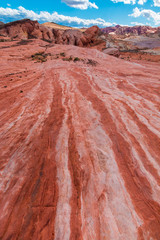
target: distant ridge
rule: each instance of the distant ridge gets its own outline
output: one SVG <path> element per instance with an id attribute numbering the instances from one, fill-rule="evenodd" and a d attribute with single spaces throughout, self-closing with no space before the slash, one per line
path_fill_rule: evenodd
<path id="1" fill-rule="evenodd" d="M 123 26 L 117 25 L 113 27 L 109 27 L 103 28 L 101 29 L 103 33 L 110 34 L 123 35 L 127 34 L 138 35 L 152 34 L 158 32 L 159 32 L 160 28 L 160 27 L 156 27 L 154 28 L 150 26 L 143 26 L 139 25 L 130 27 L 128 26 Z"/>
<path id="2" fill-rule="evenodd" d="M 41 25 L 44 25 L 46 27 L 57 29 L 64 30 L 77 29 L 83 32 L 87 29 L 85 28 L 81 28 L 83 29 L 79 28 L 76 28 L 63 25 L 58 24 L 53 22 L 46 22 Z"/>

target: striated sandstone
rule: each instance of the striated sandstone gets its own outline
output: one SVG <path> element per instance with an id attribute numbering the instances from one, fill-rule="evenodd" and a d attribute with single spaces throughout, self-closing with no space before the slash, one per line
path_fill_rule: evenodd
<path id="1" fill-rule="evenodd" d="M 160 94 L 159 64 L 141 62 L 133 63 L 112 57 L 96 50 L 63 45 L 54 45 L 38 40 L 32 40 L 24 42 L 5 42 L 0 44 L 0 136 L 1 148 L 0 157 L 1 161 L 0 172 L 0 239 L 5 240 L 54 240 L 83 240 L 126 240 L 145 239 L 160 240 L 160 234 L 160 121 L 159 110 Z M 48 60 L 44 62 L 37 62 L 31 56 L 42 54 Z M 77 61 L 67 60 L 71 54 Z"/>

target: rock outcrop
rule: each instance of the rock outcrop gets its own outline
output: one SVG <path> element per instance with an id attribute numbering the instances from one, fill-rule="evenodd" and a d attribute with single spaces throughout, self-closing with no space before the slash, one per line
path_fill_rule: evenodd
<path id="1" fill-rule="evenodd" d="M 78 46 L 83 47 L 91 47 L 102 43 L 102 42 L 106 43 L 104 39 L 100 38 L 101 33 L 99 28 L 96 26 L 94 26 L 90 28 L 83 32 L 75 29 L 64 30 L 60 29 L 49 28 L 45 26 L 40 24 L 36 21 L 32 21 L 28 19 L 24 19 L 22 20 L 21 20 L 5 24 L 5 25 L 0 27 L 0 35 L 6 37 L 10 37 L 12 41 L 13 40 L 20 40 L 31 39 L 35 38 L 44 40 L 49 41 L 53 43 L 60 44 L 65 44 Z"/>
<path id="2" fill-rule="evenodd" d="M 160 164 L 159 160 L 160 152 L 160 131 L 159 107 L 160 97 L 159 64 L 142 62 L 133 63 L 112 57 L 96 50 L 72 46 L 49 44 L 38 39 L 18 41 L 0 43 L 0 138 L 1 146 L 0 157 L 1 161 L 0 170 L 0 239 L 7 240 L 66 240 L 70 239 L 75 240 L 124 240 L 147 239 L 159 240 L 160 232 Z"/>
<path id="3" fill-rule="evenodd" d="M 9 37 L 13 40 L 29 39 L 33 38 L 37 38 L 45 40 L 49 40 L 52 41 L 53 39 L 53 35 L 51 30 L 38 23 L 37 21 L 32 21 L 28 19 L 24 19 L 17 21 L 8 23 L 0 27 L 0 35 L 4 36 L 5 37 Z"/>
<path id="4" fill-rule="evenodd" d="M 111 55 L 117 57 L 119 57 L 120 53 L 118 48 L 107 48 L 103 50 L 103 53 Z"/>
<path id="5" fill-rule="evenodd" d="M 3 26 L 4 26 L 4 24 L 1 20 L 0 22 L 0 27 Z"/>

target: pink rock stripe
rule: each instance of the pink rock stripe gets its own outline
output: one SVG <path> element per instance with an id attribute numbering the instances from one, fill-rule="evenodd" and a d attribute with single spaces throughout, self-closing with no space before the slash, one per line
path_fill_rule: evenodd
<path id="1" fill-rule="evenodd" d="M 111 240 L 160 239 L 160 119 L 159 108 L 160 96 L 160 81 L 159 74 L 160 68 L 157 63 L 138 62 L 134 63 L 121 60 L 104 54 L 94 49 L 86 49 L 72 46 L 54 45 L 38 40 L 21 45 L 16 42 L 5 42 L 0 44 L 0 141 L 1 145 L 0 160 L 0 239 L 7 240 L 47 240 L 89 240 Z M 39 60 L 30 56 L 37 54 L 44 55 L 45 61 Z"/>

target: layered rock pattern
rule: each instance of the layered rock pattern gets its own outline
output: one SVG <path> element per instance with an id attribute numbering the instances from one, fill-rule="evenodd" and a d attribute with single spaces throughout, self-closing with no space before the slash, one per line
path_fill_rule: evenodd
<path id="1" fill-rule="evenodd" d="M 35 40 L 23 46 L 13 43 L 1 43 L 0 86 L 0 136 L 1 148 L 0 157 L 1 161 L 0 172 L 0 239 L 25 240 L 64 240 L 75 239 L 110 240 L 160 239 L 160 134 L 159 130 L 160 124 L 159 111 L 160 93 L 159 65 L 155 63 L 134 63 L 123 61 L 94 50 L 62 45 L 47 45 L 43 41 Z M 44 50 L 48 61 L 41 63 L 32 59 L 33 54 Z M 63 52 L 67 56 L 79 57 L 80 61 L 65 61 L 61 58 L 56 58 Z"/>

